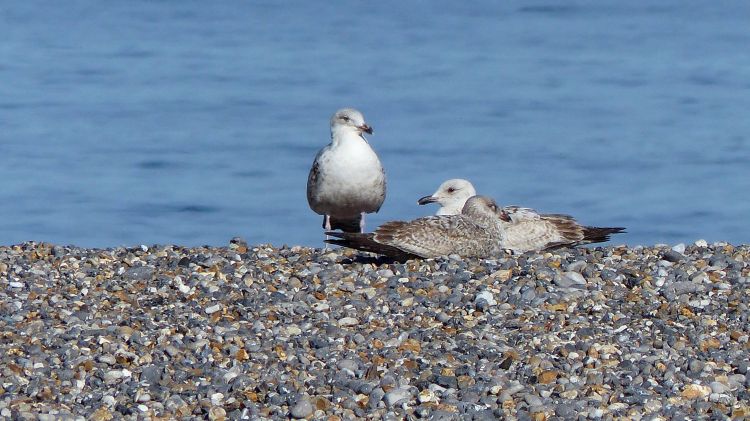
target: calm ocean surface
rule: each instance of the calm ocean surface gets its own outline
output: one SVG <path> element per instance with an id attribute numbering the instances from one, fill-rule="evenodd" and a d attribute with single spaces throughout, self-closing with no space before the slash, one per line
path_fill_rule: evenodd
<path id="1" fill-rule="evenodd" d="M 416 205 L 417 198 L 432 193 L 444 179 L 469 178 L 481 193 L 493 196 L 502 204 L 530 206 L 541 211 L 572 214 L 587 225 L 628 227 L 615 243 L 643 244 L 691 242 L 697 239 L 750 242 L 750 1 L 667 1 L 405 2 L 293 2 L 235 2 L 163 1 L 98 2 L 93 0 L 63 2 L 5 1 L 0 7 L 0 244 L 32 240 L 100 247 L 143 244 L 222 245 L 235 235 L 252 243 L 322 245 L 321 218 L 308 208 L 305 192 L 307 174 L 316 151 L 329 142 L 328 118 L 338 107 L 358 107 L 376 131 L 369 139 L 387 169 L 388 195 L 381 212 L 368 218 L 369 229 L 390 219 L 412 219 L 437 210 Z"/>

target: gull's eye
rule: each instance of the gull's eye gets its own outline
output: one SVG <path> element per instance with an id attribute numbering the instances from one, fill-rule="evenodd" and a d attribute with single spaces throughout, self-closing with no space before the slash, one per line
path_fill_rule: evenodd
<path id="1" fill-rule="evenodd" d="M 457 190 L 453 187 L 449 187 L 447 190 L 448 193 L 453 193 Z"/>
<path id="2" fill-rule="evenodd" d="M 344 115 L 345 116 L 341 116 L 341 118 L 343 121 L 347 121 L 347 123 L 350 119 L 349 117 Z"/>

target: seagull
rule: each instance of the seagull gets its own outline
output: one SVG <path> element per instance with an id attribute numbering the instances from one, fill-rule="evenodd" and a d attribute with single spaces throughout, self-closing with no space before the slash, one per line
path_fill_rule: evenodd
<path id="1" fill-rule="evenodd" d="M 423 197 L 418 200 L 418 205 L 424 205 L 430 203 L 437 203 L 441 206 L 435 215 L 451 215 L 460 214 L 465 203 L 468 199 L 476 194 L 474 187 L 468 180 L 462 179 L 451 179 L 442 183 L 437 190 L 430 196 Z"/>
<path id="2" fill-rule="evenodd" d="M 386 187 L 385 173 L 377 156 L 364 137 L 364 133 L 372 134 L 373 130 L 365 121 L 361 112 L 352 108 L 345 108 L 337 111 L 330 119 L 331 143 L 319 151 L 315 158 L 308 177 L 307 188 L 307 197 L 310 208 L 315 212 L 324 216 L 323 227 L 326 231 L 339 229 L 345 232 L 364 232 L 365 214 L 378 211 L 385 199 Z"/>
<path id="3" fill-rule="evenodd" d="M 505 253 L 502 246 L 502 227 L 500 217 L 503 216 L 494 200 L 485 196 L 474 196 L 467 201 L 460 214 L 422 217 L 408 222 L 400 221 L 387 222 L 379 227 L 372 233 L 327 232 L 336 239 L 325 240 L 328 243 L 380 254 L 400 260 L 415 258 L 433 258 L 453 254 L 457 254 L 463 257 L 474 257 L 487 258 Z"/>
<path id="4" fill-rule="evenodd" d="M 504 248 L 519 253 L 530 251 L 539 251 L 563 247 L 570 247 L 579 245 L 609 241 L 610 235 L 624 232 L 625 228 L 621 227 L 596 227 L 580 225 L 572 216 L 560 214 L 541 214 L 530 208 L 515 206 L 507 206 L 500 209 L 502 223 L 504 227 L 503 244 Z M 418 202 L 421 205 L 436 202 L 442 206 L 436 215 L 447 215 L 459 213 L 467 199 L 466 192 L 474 193 L 475 189 L 469 180 L 459 179 L 453 179 L 443 182 L 433 195 L 420 198 Z"/>

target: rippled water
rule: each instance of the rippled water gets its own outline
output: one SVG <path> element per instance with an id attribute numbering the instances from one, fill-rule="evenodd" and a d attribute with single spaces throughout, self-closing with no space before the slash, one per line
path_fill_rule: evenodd
<path id="1" fill-rule="evenodd" d="M 399 2 L 337 3 L 299 2 L 280 7 L 274 2 L 120 2 L 73 1 L 53 6 L 47 2 L 4 2 L 0 11 L 0 241 L 7 244 L 33 239 L 91 247 L 161 243 L 221 245 L 237 234 L 254 243 L 321 245 L 321 218 L 310 211 L 305 200 L 305 179 L 315 152 L 329 141 L 329 114 L 344 105 L 360 108 L 376 132 L 369 140 L 379 154 L 388 174 L 388 197 L 379 214 L 368 217 L 370 228 L 386 220 L 414 218 L 436 210 L 417 206 L 416 198 L 432 193 L 442 180 L 462 176 L 502 203 L 572 214 L 587 225 L 625 225 L 629 231 L 615 242 L 641 244 L 689 242 L 699 238 L 748 243 L 747 219 L 750 214 L 750 49 L 750 3 L 739 1 L 591 2 Z"/>

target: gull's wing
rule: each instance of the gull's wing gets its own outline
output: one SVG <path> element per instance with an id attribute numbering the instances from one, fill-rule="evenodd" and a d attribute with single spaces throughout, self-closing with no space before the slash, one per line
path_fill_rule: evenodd
<path id="1" fill-rule="evenodd" d="M 368 233 L 342 232 L 332 231 L 325 234 L 336 238 L 324 240 L 327 243 L 332 244 L 387 256 L 396 260 L 407 260 L 420 256 L 405 252 L 398 248 L 385 244 L 379 243 L 373 239 L 374 233 Z"/>
<path id="2" fill-rule="evenodd" d="M 387 222 L 379 227 L 375 232 L 373 237 L 376 242 L 395 247 L 405 252 L 426 258 L 431 258 L 453 254 L 458 254 L 465 257 L 484 256 L 491 253 L 497 248 L 495 243 L 499 243 L 499 238 L 494 242 L 489 238 L 486 231 L 474 223 L 467 217 L 463 215 L 449 215 L 447 216 L 433 216 L 421 218 L 409 222 L 397 221 Z"/>
<path id="3" fill-rule="evenodd" d="M 549 248 L 569 244 L 583 238 L 580 227 L 571 219 L 553 217 L 548 219 L 546 215 L 538 219 L 527 219 L 520 222 L 512 222 L 506 225 L 503 243 L 504 247 L 518 252 L 535 251 L 543 250 Z"/>
<path id="4" fill-rule="evenodd" d="M 533 209 L 524 207 L 514 206 L 506 206 L 502 208 L 503 212 L 508 215 L 513 223 L 517 223 L 525 221 L 535 220 L 539 220 L 541 218 L 540 214 Z"/>

